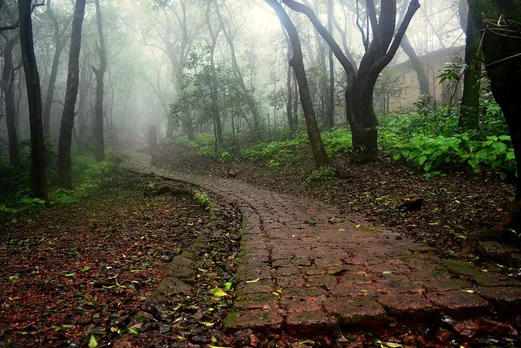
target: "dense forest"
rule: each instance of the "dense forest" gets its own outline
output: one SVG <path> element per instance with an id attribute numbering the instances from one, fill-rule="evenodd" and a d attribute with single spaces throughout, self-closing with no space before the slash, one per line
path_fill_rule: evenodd
<path id="1" fill-rule="evenodd" d="M 513 347 L 521 345 L 521 50 L 521 0 L 0 0 L 0 347 L 360 347 Z"/>

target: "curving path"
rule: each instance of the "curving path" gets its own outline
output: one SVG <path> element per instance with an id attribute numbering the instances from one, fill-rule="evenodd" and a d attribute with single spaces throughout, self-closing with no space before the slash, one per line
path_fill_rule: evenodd
<path id="1" fill-rule="evenodd" d="M 321 332 L 341 326 L 382 327 L 394 320 L 415 323 L 440 314 L 462 319 L 492 314 L 516 314 L 521 308 L 521 283 L 500 274 L 485 272 L 466 262 L 442 260 L 436 257 L 429 248 L 392 232 L 373 227 L 365 222 L 339 217 L 334 207 L 262 189 L 237 180 L 184 174 L 165 170 L 151 165 L 148 155 L 133 153 L 128 160 L 132 169 L 147 173 L 152 172 L 172 179 L 189 182 L 220 195 L 239 206 L 247 220 L 246 232 L 242 239 L 236 276 L 238 281 L 236 291 L 235 310 L 225 321 L 228 330 L 250 329 L 275 331 L 284 329 L 294 333 Z"/>

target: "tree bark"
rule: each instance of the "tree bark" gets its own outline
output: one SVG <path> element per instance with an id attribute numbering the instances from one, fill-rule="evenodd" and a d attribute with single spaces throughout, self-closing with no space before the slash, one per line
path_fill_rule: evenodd
<path id="1" fill-rule="evenodd" d="M 95 0 L 96 10 L 97 25 L 99 37 L 99 42 L 98 51 L 100 59 L 100 67 L 97 69 L 92 67 L 95 73 L 96 79 L 96 94 L 95 117 L 94 128 L 95 150 L 95 156 L 97 161 L 103 161 L 105 158 L 104 124 L 104 77 L 107 67 L 106 49 L 104 37 L 102 17 L 99 0 Z"/>
<path id="2" fill-rule="evenodd" d="M 68 189 L 72 189 L 72 176 L 71 153 L 72 135 L 74 126 L 75 110 L 79 86 L 79 62 L 81 47 L 82 33 L 82 29 L 85 11 L 85 6 L 86 0 L 76 0 L 73 23 L 72 22 L 71 42 L 69 54 L 69 62 L 67 82 L 67 86 L 61 123 L 58 151 L 58 161 L 57 165 L 58 169 L 59 183 L 62 188 Z"/>
<path id="3" fill-rule="evenodd" d="M 296 129 L 299 125 L 299 97 L 298 84 L 297 79 L 295 74 L 293 72 L 293 81 L 294 79 L 293 86 L 294 90 L 293 95 L 293 121 Z"/>
<path id="4" fill-rule="evenodd" d="M 328 54 L 329 62 L 329 73 L 328 104 L 328 108 L 326 116 L 326 127 L 330 128 L 334 127 L 335 119 L 334 121 L 335 100 L 334 96 L 335 88 L 335 76 L 334 63 L 333 52 L 330 47 Z M 334 7 L 334 0 L 328 0 L 328 30 L 331 35 L 333 35 Z"/>
<path id="5" fill-rule="evenodd" d="M 315 162 L 317 168 L 330 165 L 330 161 L 324 146 L 317 123 L 310 92 L 305 70 L 300 39 L 296 28 L 287 14 L 281 5 L 277 0 L 265 0 L 275 11 L 281 22 L 285 28 L 292 45 L 292 56 L 290 63 L 295 73 L 298 83 L 300 96 L 306 121 L 308 135 Z"/>
<path id="6" fill-rule="evenodd" d="M 218 93 L 218 86 L 217 75 L 214 58 L 217 43 L 220 32 L 222 29 L 222 25 L 218 28 L 217 32 L 214 32 L 211 21 L 209 13 L 210 9 L 210 4 L 209 4 L 206 11 L 206 20 L 209 30 L 212 41 L 210 53 L 210 66 L 212 78 L 211 77 L 210 85 L 212 105 L 212 111 L 214 120 L 216 139 L 219 144 L 223 142 L 223 129 L 220 115 L 220 111 Z"/>
<path id="7" fill-rule="evenodd" d="M 14 77 L 15 73 L 13 61 L 13 49 L 19 38 L 18 34 L 8 40 L 4 47 L 3 58 L 4 61 L 2 75 L 2 79 L 0 82 L 1 87 L 4 93 L 5 100 L 6 122 L 8 137 L 8 143 L 10 164 L 13 166 L 19 165 L 20 157 L 19 144 L 17 130 L 17 115 L 14 92 Z"/>
<path id="8" fill-rule="evenodd" d="M 378 121 L 372 104 L 375 85 L 378 77 L 382 71 L 392 60 L 399 46 L 412 18 L 420 6 L 418 0 L 411 0 L 401 25 L 395 35 L 396 10 L 396 0 L 382 1 L 380 8 L 380 19 L 376 17 L 374 2 L 370 0 L 366 1 L 367 10 L 373 30 L 373 39 L 367 51 L 363 57 L 357 74 L 351 63 L 332 36 L 321 23 L 313 11 L 308 7 L 293 0 L 281 0 L 291 9 L 304 14 L 309 18 L 313 25 L 328 44 L 346 72 L 348 84 L 345 91 L 346 103 L 346 115 L 352 131 L 353 147 L 359 154 L 358 162 L 368 161 L 377 158 L 378 152 L 377 142 L 378 138 Z"/>
<path id="9" fill-rule="evenodd" d="M 484 61 L 491 85 L 492 92 L 497 102 L 503 111 L 506 122 L 509 128 L 517 164 L 516 192 L 510 213 L 507 218 L 499 227 L 499 233 L 501 237 L 505 237 L 508 230 L 512 229 L 518 234 L 521 230 L 521 102 L 519 92 L 521 88 L 521 15 L 521 0 L 508 1 L 504 0 L 468 0 L 470 12 L 475 24 L 484 31 L 482 35 Z"/>
<path id="10" fill-rule="evenodd" d="M 254 97 L 251 91 L 247 88 L 237 60 L 235 45 L 232 37 L 220 12 L 218 4 L 214 3 L 217 14 L 224 34 L 230 49 L 232 65 L 232 69 L 235 75 L 238 84 L 244 95 L 253 117 L 253 125 L 256 131 L 260 128 L 261 124 L 261 117 Z"/>
<path id="11" fill-rule="evenodd" d="M 286 84 L 287 94 L 286 115 L 289 129 L 292 133 L 295 131 L 296 125 L 294 118 L 295 117 L 293 107 L 293 99 L 292 76 L 292 69 L 289 63 L 292 55 L 291 46 L 291 42 L 283 26 L 282 29 L 284 33 L 285 39 L 287 46 L 287 50 L 286 57 L 288 62 L 287 67 L 287 73 Z"/>
<path id="12" fill-rule="evenodd" d="M 417 76 L 420 89 L 420 94 L 423 95 L 430 96 L 430 92 L 429 83 L 424 67 L 422 63 L 419 59 L 414 49 L 410 43 L 406 34 L 404 36 L 401 43 L 401 47 L 408 57 L 415 71 Z"/>
<path id="13" fill-rule="evenodd" d="M 34 49 L 33 30 L 31 14 L 32 10 L 32 0 L 19 0 L 18 4 L 20 23 L 20 39 L 23 63 L 25 74 L 28 99 L 31 140 L 31 184 L 30 197 L 47 200 L 48 195 L 48 191 L 46 179 L 45 156 L 45 149 L 42 116 L 42 101 L 40 81 Z"/>
<path id="14" fill-rule="evenodd" d="M 61 40 L 64 36 L 66 25 L 65 23 L 63 30 L 60 32 L 59 22 L 54 13 L 51 6 L 51 1 L 47 0 L 47 12 L 53 24 L 54 34 L 53 32 L 55 49 L 51 71 L 49 78 L 47 92 L 44 106 L 43 117 L 44 133 L 46 136 L 50 136 L 50 118 L 55 88 L 61 54 L 66 43 L 66 40 Z"/>
<path id="15" fill-rule="evenodd" d="M 479 32 L 474 20 L 467 11 L 467 21 L 462 21 L 465 26 L 466 39 L 465 52 L 465 63 L 467 67 L 464 74 L 463 94 L 462 98 L 460 111 L 459 126 L 464 129 L 479 129 L 479 123 L 480 81 L 482 67 L 479 50 L 480 43 Z M 464 1 L 460 6 L 468 6 Z M 466 11 L 460 11 L 463 13 Z"/>

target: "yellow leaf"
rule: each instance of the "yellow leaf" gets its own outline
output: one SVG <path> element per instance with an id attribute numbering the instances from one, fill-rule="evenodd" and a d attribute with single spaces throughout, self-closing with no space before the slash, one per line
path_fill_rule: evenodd
<path id="1" fill-rule="evenodd" d="M 98 347 L 98 343 L 94 335 L 91 335 L 89 340 L 88 347 L 90 348 L 94 348 Z"/>
<path id="2" fill-rule="evenodd" d="M 216 297 L 224 297 L 228 296 L 228 295 L 225 291 L 218 287 L 211 290 L 212 294 Z"/>

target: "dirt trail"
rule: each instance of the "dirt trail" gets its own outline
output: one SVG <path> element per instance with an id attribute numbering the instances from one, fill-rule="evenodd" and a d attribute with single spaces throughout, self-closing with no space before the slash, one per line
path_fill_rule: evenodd
<path id="1" fill-rule="evenodd" d="M 338 324 L 345 327 L 355 326 L 385 327 L 390 321 L 419 322 L 440 314 L 460 319 L 473 318 L 483 315 L 514 314 L 521 307 L 521 283 L 497 273 L 485 272 L 466 262 L 438 259 L 428 247 L 387 230 L 376 228 L 365 222 L 339 216 L 336 208 L 320 203 L 277 193 L 250 185 L 235 179 L 227 179 L 179 173 L 152 166 L 148 155 L 133 153 L 128 160 L 133 169 L 146 173 L 151 172 L 172 179 L 189 182 L 216 193 L 237 204 L 247 219 L 247 231 L 242 240 L 237 274 L 237 298 L 234 303 L 236 311 L 227 318 L 226 328 L 233 330 L 248 328 L 256 330 L 287 330 L 294 333 L 321 332 L 336 328 Z"/>

